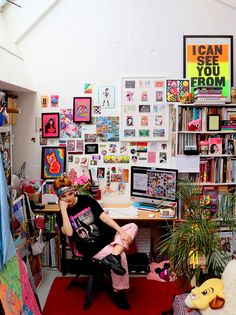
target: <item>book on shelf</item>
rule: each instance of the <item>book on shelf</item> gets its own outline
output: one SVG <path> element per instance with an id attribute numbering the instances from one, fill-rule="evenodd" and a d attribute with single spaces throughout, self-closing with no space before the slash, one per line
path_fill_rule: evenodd
<path id="1" fill-rule="evenodd" d="M 236 139 L 229 139 L 228 142 L 227 150 L 227 154 L 232 155 L 236 155 Z"/>
<path id="2" fill-rule="evenodd" d="M 222 153 L 222 138 L 218 137 L 209 138 L 208 140 L 209 146 L 209 153 L 212 155 L 221 155 Z"/>

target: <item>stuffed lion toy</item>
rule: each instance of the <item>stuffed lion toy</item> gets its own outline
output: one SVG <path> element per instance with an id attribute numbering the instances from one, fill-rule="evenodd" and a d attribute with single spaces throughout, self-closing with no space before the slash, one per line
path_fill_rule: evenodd
<path id="1" fill-rule="evenodd" d="M 202 315 L 236 315 L 236 260 L 231 260 L 227 265 L 222 275 L 222 279 L 213 278 L 207 280 L 199 287 L 192 289 L 191 293 L 187 296 L 185 300 L 185 304 L 190 308 L 194 309 L 198 309 Z"/>

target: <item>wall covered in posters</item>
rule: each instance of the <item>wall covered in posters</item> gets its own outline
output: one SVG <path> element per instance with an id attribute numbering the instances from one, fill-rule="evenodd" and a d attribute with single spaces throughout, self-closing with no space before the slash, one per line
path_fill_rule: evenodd
<path id="1" fill-rule="evenodd" d="M 165 103 L 165 79 L 156 77 L 122 77 L 122 84 L 121 107 L 121 140 L 126 141 L 164 141 L 168 139 L 169 105 Z"/>

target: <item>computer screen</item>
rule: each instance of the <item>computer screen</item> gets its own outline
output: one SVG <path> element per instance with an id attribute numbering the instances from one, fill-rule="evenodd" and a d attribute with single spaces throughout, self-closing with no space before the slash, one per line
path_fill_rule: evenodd
<path id="1" fill-rule="evenodd" d="M 166 202 L 177 202 L 176 192 L 177 190 L 177 183 L 178 171 L 175 169 L 168 169 L 152 167 L 132 166 L 131 169 L 131 184 L 130 191 L 133 201 L 150 203 L 151 204 L 166 204 Z"/>

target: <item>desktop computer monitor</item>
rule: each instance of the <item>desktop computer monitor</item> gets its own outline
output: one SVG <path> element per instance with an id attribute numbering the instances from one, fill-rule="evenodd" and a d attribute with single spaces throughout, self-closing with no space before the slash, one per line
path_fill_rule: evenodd
<path id="1" fill-rule="evenodd" d="M 136 202 L 151 204 L 159 206 L 177 205 L 177 198 L 176 194 L 177 190 L 177 183 L 178 171 L 175 169 L 168 169 L 152 167 L 132 166 L 131 169 L 131 182 L 130 193 L 133 201 Z"/>

